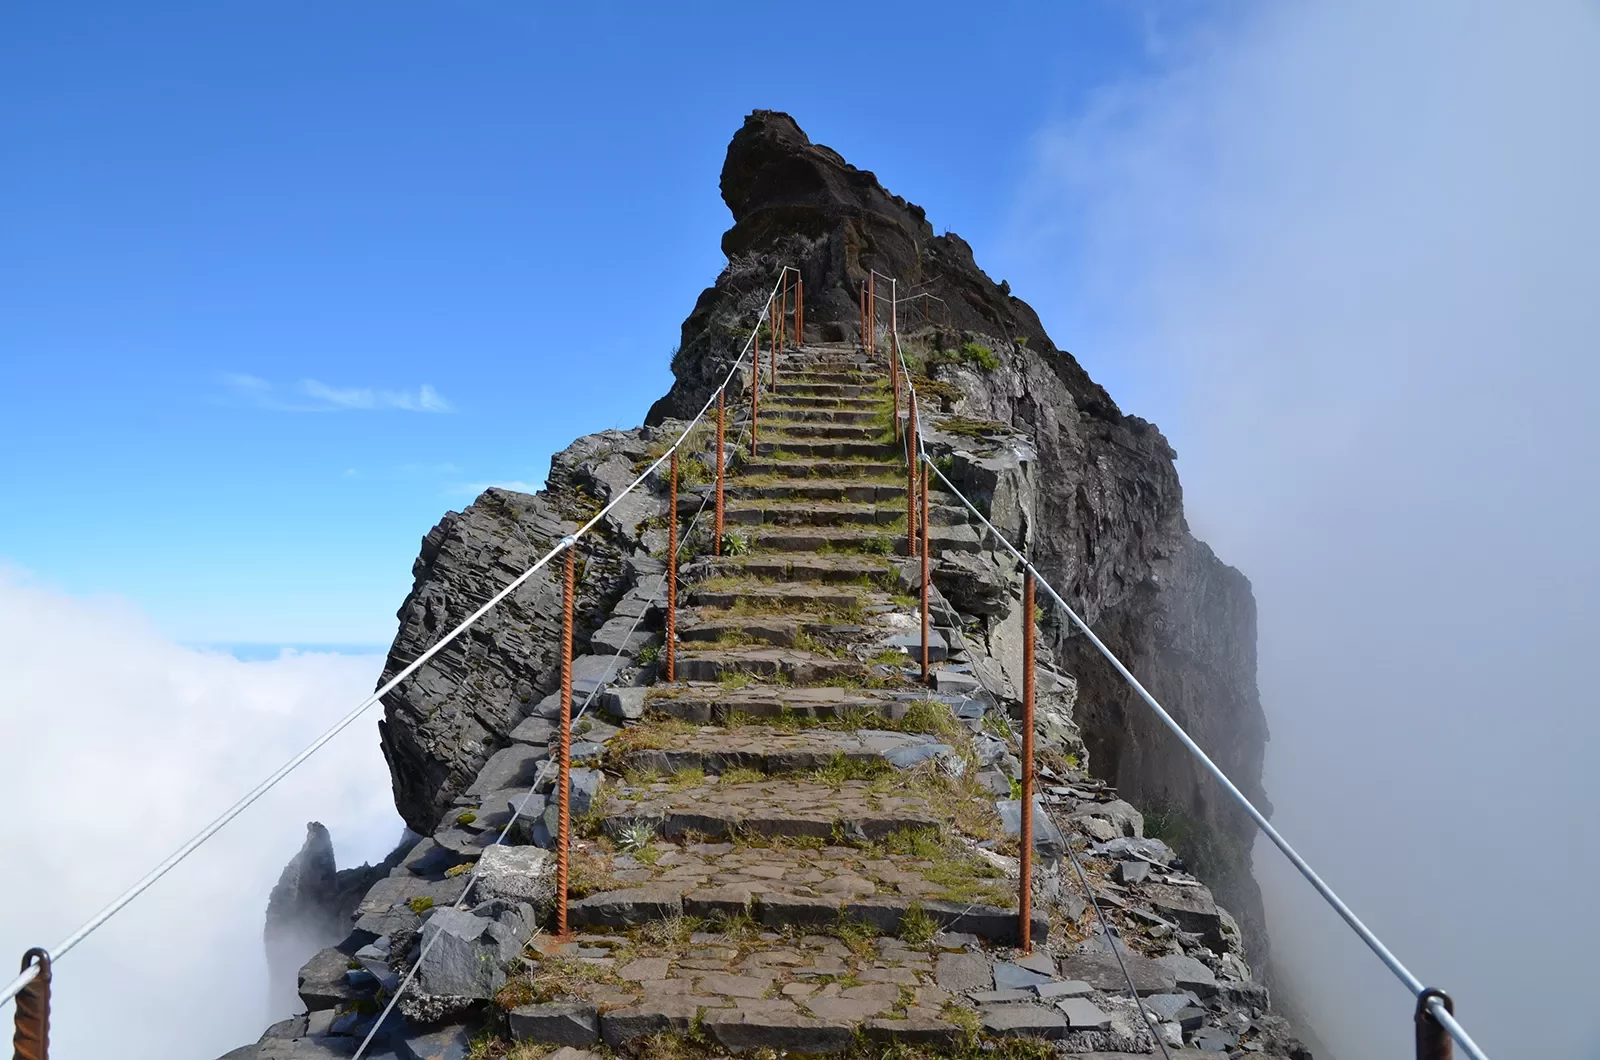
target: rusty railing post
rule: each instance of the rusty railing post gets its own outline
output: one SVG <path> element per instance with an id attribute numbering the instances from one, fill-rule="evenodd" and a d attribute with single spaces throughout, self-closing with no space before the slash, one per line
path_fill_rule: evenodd
<path id="1" fill-rule="evenodd" d="M 757 455 L 759 398 L 760 390 L 760 360 L 759 329 L 752 341 L 753 345 L 753 355 L 751 393 L 751 446 L 750 453 L 753 460 Z"/>
<path id="2" fill-rule="evenodd" d="M 679 466 L 678 451 L 674 448 L 670 461 L 669 539 L 666 560 L 667 604 L 665 627 L 665 645 L 666 651 L 665 678 L 668 683 L 675 681 L 676 578 L 678 542 L 678 476 Z"/>
<path id="3" fill-rule="evenodd" d="M 803 276 L 797 270 L 796 275 L 795 333 L 795 344 L 797 351 L 804 342 L 803 313 L 804 306 L 803 299 Z"/>
<path id="4" fill-rule="evenodd" d="M 21 971 L 25 971 L 36 962 L 38 966 L 37 975 L 14 998 L 15 1013 L 14 1060 L 47 1060 L 48 1054 L 51 977 L 51 962 L 48 952 L 40 947 L 26 951 L 21 963 Z"/>
<path id="5" fill-rule="evenodd" d="M 921 551 L 922 607 L 921 624 L 922 634 L 921 675 L 924 685 L 928 682 L 930 670 L 929 647 L 930 603 L 929 547 L 928 534 L 928 497 L 930 476 L 924 468 L 919 474 L 921 490 Z"/>
<path id="6" fill-rule="evenodd" d="M 876 348 L 875 322 L 876 318 L 875 287 L 875 272 L 869 271 L 867 283 L 867 318 L 869 341 L 868 351 L 875 354 Z"/>
<path id="7" fill-rule="evenodd" d="M 789 280 L 787 267 L 785 266 L 781 275 L 779 309 L 780 339 L 780 345 L 783 349 L 788 350 L 788 302 Z"/>
<path id="8" fill-rule="evenodd" d="M 899 351 L 897 334 L 894 338 L 894 351 L 891 361 L 891 378 L 893 398 L 893 410 L 892 423 L 894 439 L 898 441 L 902 436 L 899 417 L 900 413 L 899 393 L 900 389 L 899 372 Z"/>
<path id="9" fill-rule="evenodd" d="M 918 472 L 917 439 L 918 430 L 916 404 L 913 396 L 908 390 L 909 422 L 906 444 L 908 468 L 907 493 L 907 557 L 917 556 L 917 488 Z"/>
<path id="10" fill-rule="evenodd" d="M 1454 1015 L 1453 1000 L 1441 990 L 1428 988 L 1419 995 L 1415 1016 L 1416 1060 L 1453 1060 L 1453 1042 L 1449 1033 L 1434 1017 L 1428 1003 L 1434 998 L 1440 999 L 1448 1013 Z"/>
<path id="11" fill-rule="evenodd" d="M 1025 574 L 1023 589 L 1023 702 L 1021 762 L 1020 850 L 1019 923 L 1020 948 L 1026 953 L 1031 951 L 1031 883 L 1033 840 L 1034 712 L 1035 700 L 1035 587 L 1033 574 L 1028 570 Z"/>
<path id="12" fill-rule="evenodd" d="M 570 763 L 573 629 L 575 596 L 575 541 L 567 546 L 564 571 L 561 698 L 558 750 L 558 774 L 556 780 L 558 808 L 558 832 L 556 842 L 556 864 L 557 937 L 565 937 L 568 933 L 568 902 L 570 811 Z"/>
<path id="13" fill-rule="evenodd" d="M 775 303 L 769 303 L 769 310 L 777 310 L 776 314 L 772 314 L 774 321 L 774 327 L 769 330 L 770 338 L 770 366 L 769 389 L 775 393 L 777 372 L 777 358 L 781 325 L 781 308 Z"/>
<path id="14" fill-rule="evenodd" d="M 716 468 L 716 490 L 714 536 L 714 555 L 721 556 L 724 519 L 725 389 L 723 386 L 718 393 L 717 425 L 715 458 Z"/>
<path id="15" fill-rule="evenodd" d="M 860 319 L 860 344 L 864 355 L 867 350 L 866 294 L 866 282 L 862 281 L 858 296 L 858 308 Z"/>

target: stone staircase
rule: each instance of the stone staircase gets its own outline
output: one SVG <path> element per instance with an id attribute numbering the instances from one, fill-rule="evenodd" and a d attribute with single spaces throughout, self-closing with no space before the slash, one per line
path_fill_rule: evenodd
<path id="1" fill-rule="evenodd" d="M 685 567 L 675 681 L 648 690 L 643 717 L 607 742 L 603 767 L 610 781 L 581 824 L 572 853 L 571 941 L 542 938 L 538 966 L 507 984 L 513 1035 L 549 1044 L 618 1046 L 646 1035 L 698 1033 L 726 1050 L 765 1048 L 806 1053 L 840 1053 L 860 1040 L 955 1047 L 979 1025 L 977 1008 L 948 984 L 950 960 L 1017 940 L 1015 839 L 1007 840 L 991 794 L 980 788 L 974 739 L 988 704 L 963 692 L 938 695 L 924 688 L 911 654 L 919 638 L 911 566 L 905 559 L 906 474 L 892 426 L 885 368 L 847 347 L 809 347 L 780 363 L 777 390 L 764 395 L 756 456 L 736 464 L 726 486 L 724 555 L 699 558 Z M 935 539 L 968 529 L 941 506 Z M 687 518 L 702 502 L 691 493 L 679 501 Z M 1050 925 L 1036 915 L 1033 936 L 1042 942 Z"/>

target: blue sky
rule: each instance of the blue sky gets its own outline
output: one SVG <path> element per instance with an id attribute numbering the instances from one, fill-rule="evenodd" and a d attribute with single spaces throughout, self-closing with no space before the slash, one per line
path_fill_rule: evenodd
<path id="1" fill-rule="evenodd" d="M 146 609 L 166 633 L 184 641 L 387 642 L 421 534 L 485 483 L 543 483 L 550 454 L 584 432 L 635 425 L 669 383 L 668 356 L 693 299 L 723 264 L 717 241 L 730 220 L 716 186 L 726 142 L 750 108 L 777 108 L 974 243 L 981 264 L 1038 303 L 1063 346 L 1074 342 L 1007 233 L 1040 128 L 1081 108 L 1096 89 L 1151 62 L 1151 23 L 1138 5 L 1094 1 L 1065 5 L 996 4 L 974 19 L 967 5 L 811 5 L 755 11 L 747 5 L 561 5 L 545 14 L 515 3 L 6 4 L 0 25 L 0 357 L 9 391 L 0 468 L 0 557 L 71 593 L 120 593 Z"/>

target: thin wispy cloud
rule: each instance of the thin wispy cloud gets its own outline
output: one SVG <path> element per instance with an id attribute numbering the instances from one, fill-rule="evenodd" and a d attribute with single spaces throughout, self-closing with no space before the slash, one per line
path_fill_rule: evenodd
<path id="1" fill-rule="evenodd" d="M 455 411 L 453 405 L 430 384 L 424 383 L 414 390 L 361 387 L 335 387 L 314 379 L 304 379 L 292 387 L 281 387 L 265 379 L 244 373 L 223 373 L 219 379 L 227 391 L 229 400 L 275 411 L 293 412 L 398 411 L 446 413 Z"/>
<path id="2" fill-rule="evenodd" d="M 312 379 L 301 381 L 300 389 L 308 398 L 324 403 L 331 408 L 357 410 L 393 409 L 409 411 L 436 412 L 453 412 L 452 406 L 430 384 L 422 384 L 416 391 L 361 388 L 336 388 Z"/>

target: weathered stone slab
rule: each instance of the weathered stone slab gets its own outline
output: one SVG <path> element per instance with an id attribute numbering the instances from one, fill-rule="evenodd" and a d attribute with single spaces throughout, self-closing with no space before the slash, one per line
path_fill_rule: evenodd
<path id="1" fill-rule="evenodd" d="M 695 1021 L 701 1004 L 709 999 L 678 995 L 656 995 L 647 997 L 635 1005 L 607 1011 L 599 1016 L 600 1035 L 606 1044 L 614 1048 L 634 1039 L 665 1032 L 687 1033 Z"/>
<path id="2" fill-rule="evenodd" d="M 1101 951 L 1065 957 L 1060 963 L 1059 970 L 1062 978 L 1085 981 L 1099 991 L 1116 994 L 1126 994 L 1127 981 L 1115 955 Z M 1125 953 L 1122 958 L 1137 993 L 1141 995 L 1173 993 L 1176 989 L 1176 979 L 1172 972 L 1153 959 Z"/>
<path id="3" fill-rule="evenodd" d="M 803 1015 L 769 1011 L 755 1011 L 745 1008 L 711 1010 L 704 1015 L 703 1028 L 719 1045 L 731 1050 L 766 1048 L 806 1054 L 832 1054 L 844 1052 L 850 1047 L 854 1029 L 848 1024 L 831 1022 Z"/>
<path id="4" fill-rule="evenodd" d="M 625 927 L 681 915 L 684 910 L 680 891 L 670 885 L 656 884 L 642 887 L 598 893 L 569 903 L 568 911 L 569 923 L 577 927 L 592 926 Z"/>
<path id="5" fill-rule="evenodd" d="M 599 1021 L 595 1005 L 579 1002 L 554 1002 L 521 1006 L 511 1010 L 508 1019 L 511 1034 L 514 1040 L 546 1044 L 586 1047 L 598 1043 L 600 1035 Z"/>
<path id="6" fill-rule="evenodd" d="M 1173 974 L 1179 989 L 1192 991 L 1202 997 L 1208 997 L 1217 993 L 1218 985 L 1214 974 L 1210 968 L 1195 958 L 1184 955 L 1167 955 L 1156 958 L 1156 962 Z"/>
<path id="7" fill-rule="evenodd" d="M 983 953 L 942 953 L 936 958 L 935 981 L 937 985 L 954 993 L 964 993 L 993 990 L 993 962 Z"/>
<path id="8" fill-rule="evenodd" d="M 1067 1018 L 1056 1009 L 1032 1004 L 1008 1004 L 983 1009 L 980 1015 L 980 1026 L 988 1033 L 1002 1037 L 1029 1037 L 1053 1040 L 1065 1037 L 1068 1027 Z"/>

